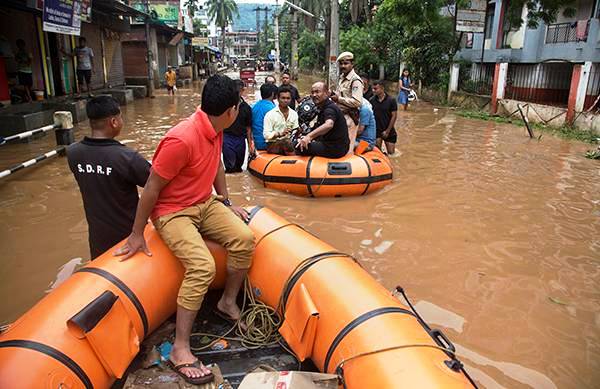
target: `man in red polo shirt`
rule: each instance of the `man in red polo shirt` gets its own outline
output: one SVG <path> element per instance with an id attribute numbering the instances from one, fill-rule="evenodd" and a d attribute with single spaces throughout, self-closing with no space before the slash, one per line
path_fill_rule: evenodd
<path id="1" fill-rule="evenodd" d="M 190 383 L 196 385 L 213 381 L 212 373 L 191 353 L 189 340 L 193 323 L 207 290 L 215 275 L 215 263 L 203 240 L 203 236 L 222 245 L 228 250 L 228 277 L 223 295 L 217 305 L 217 311 L 233 320 L 240 319 L 240 310 L 236 303 L 236 298 L 250 266 L 254 247 L 254 236 L 243 220 L 247 220 L 248 215 L 242 208 L 233 206 L 228 198 L 224 167 L 221 162 L 221 152 L 224 129 L 230 127 L 238 114 L 239 92 L 234 81 L 225 76 L 216 75 L 208 79 L 203 89 L 201 106 L 194 114 L 171 129 L 161 141 L 154 155 L 151 173 L 140 200 L 132 232 L 126 244 L 115 252 L 127 259 L 140 250 L 151 256 L 142 233 L 149 217 L 164 241 L 171 250 L 182 262 L 185 268 L 184 280 L 179 290 L 175 341 L 168 361 L 172 368 Z M 213 186 L 218 196 L 212 194 Z"/>

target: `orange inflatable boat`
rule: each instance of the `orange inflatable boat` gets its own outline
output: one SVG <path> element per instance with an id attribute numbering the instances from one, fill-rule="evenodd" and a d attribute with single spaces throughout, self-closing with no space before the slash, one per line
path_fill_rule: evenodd
<path id="1" fill-rule="evenodd" d="M 367 194 L 382 188 L 392 182 L 393 169 L 389 160 L 378 148 L 360 155 L 347 156 L 339 159 L 331 159 L 320 157 L 292 156 L 285 156 L 261 152 L 248 164 L 248 171 L 262 182 L 265 187 L 279 190 L 302 196 L 324 197 L 358 196 Z"/>
<path id="2" fill-rule="evenodd" d="M 256 236 L 256 251 L 249 277 L 257 297 L 270 306 L 279 308 L 285 318 L 280 331 L 299 359 L 310 358 L 321 371 L 340 374 L 344 387 L 352 389 L 378 388 L 465 388 L 474 385 L 455 356 L 452 344 L 438 331 L 430 329 L 412 308 L 403 305 L 365 271 L 355 259 L 336 250 L 296 225 L 288 222 L 267 209 L 257 207 L 252 210 L 250 225 Z M 145 232 L 153 257 L 138 254 L 129 260 L 122 262 L 106 253 L 76 273 L 27 312 L 0 336 L 0 388 L 107 388 L 122 375 L 138 351 L 140 341 L 175 311 L 176 294 L 184 272 L 180 263 L 167 249 L 150 224 Z M 223 248 L 210 243 L 218 274 L 213 286 L 220 287 L 224 283 L 226 254 Z"/>

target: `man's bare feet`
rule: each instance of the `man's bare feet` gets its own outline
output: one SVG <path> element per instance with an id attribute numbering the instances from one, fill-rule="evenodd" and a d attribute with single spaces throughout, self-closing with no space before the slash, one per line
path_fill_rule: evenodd
<path id="1" fill-rule="evenodd" d="M 210 369 L 209 369 L 200 362 L 198 360 L 191 352 L 191 350 L 184 348 L 179 349 L 174 345 L 172 349 L 169 357 L 171 361 L 175 366 L 185 364 L 199 362 L 197 365 L 199 367 L 183 367 L 180 369 L 178 369 L 181 373 L 191 378 L 198 378 L 203 377 L 212 373 Z"/>
<path id="2" fill-rule="evenodd" d="M 241 317 L 241 313 L 240 309 L 235 302 L 231 303 L 226 302 L 224 298 L 221 298 L 217 304 L 217 310 L 224 314 L 232 320 L 238 322 Z M 244 323 L 240 323 L 243 331 L 248 330 Z"/>

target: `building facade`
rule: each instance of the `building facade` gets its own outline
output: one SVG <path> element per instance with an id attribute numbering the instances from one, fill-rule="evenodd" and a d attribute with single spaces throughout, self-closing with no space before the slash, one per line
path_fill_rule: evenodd
<path id="1" fill-rule="evenodd" d="M 226 39 L 225 54 L 231 58 L 256 57 L 258 50 L 258 33 L 253 31 L 231 31 L 226 33 Z"/>
<path id="2" fill-rule="evenodd" d="M 590 109 L 597 101 L 600 89 L 600 0 L 577 0 L 575 16 L 567 17 L 560 10 L 554 23 L 547 25 L 541 20 L 536 28 L 527 27 L 527 10 L 524 6 L 522 13 L 523 25 L 512 27 L 507 15 L 510 0 L 492 0 L 487 3 L 485 33 L 463 33 L 460 51 L 456 54 L 455 61 L 463 64 L 457 73 L 458 80 L 453 89 L 485 95 L 492 95 L 492 111 L 497 110 L 497 100 L 507 99 L 567 108 L 571 111 L 565 120 L 572 123 L 575 113 Z"/>
<path id="3" fill-rule="evenodd" d="M 94 68 L 91 85 L 93 89 L 109 88 L 125 84 L 121 37 L 130 30 L 130 18 L 141 13 L 124 3 L 116 0 L 109 0 L 93 3 L 90 14 L 86 20 L 82 19 L 78 36 L 58 33 L 45 30 L 43 26 L 42 13 L 43 4 L 42 0 L 6 0 L 0 3 L 0 69 L 0 102 L 19 102 L 22 87 L 17 81 L 16 42 L 21 39 L 25 42 L 25 49 L 32 59 L 31 67 L 33 82 L 33 90 L 45 97 L 51 97 L 68 95 L 79 92 L 76 77 L 77 59 L 72 56 L 77 45 L 79 37 L 86 37 L 87 45 L 94 51 Z"/>

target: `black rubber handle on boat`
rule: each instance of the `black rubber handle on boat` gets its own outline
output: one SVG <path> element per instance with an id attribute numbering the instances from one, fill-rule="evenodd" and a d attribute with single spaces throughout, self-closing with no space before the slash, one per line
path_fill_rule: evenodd
<path id="1" fill-rule="evenodd" d="M 449 339 L 441 330 L 437 329 L 433 329 L 429 331 L 429 333 L 432 338 L 439 346 L 450 350 L 454 353 L 456 352 L 456 349 L 452 342 Z"/>

